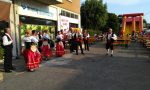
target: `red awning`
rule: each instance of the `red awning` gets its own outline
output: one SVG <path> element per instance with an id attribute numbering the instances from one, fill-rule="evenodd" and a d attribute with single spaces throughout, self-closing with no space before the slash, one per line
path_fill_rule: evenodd
<path id="1" fill-rule="evenodd" d="M 2 1 L 0 1 L 0 10 L 1 8 L 0 13 L 0 21 L 4 20 L 5 21 L 9 21 L 10 9 L 11 3 L 6 2 Z"/>

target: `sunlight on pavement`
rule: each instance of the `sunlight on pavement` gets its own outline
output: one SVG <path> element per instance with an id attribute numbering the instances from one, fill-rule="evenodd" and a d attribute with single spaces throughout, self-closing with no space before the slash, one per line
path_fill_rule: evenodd
<path id="1" fill-rule="evenodd" d="M 3 81 L 3 73 L 1 69 L 0 72 L 0 82 Z M 3 62 L 3 60 L 0 60 L 0 64 L 4 63 Z"/>
<path id="2" fill-rule="evenodd" d="M 72 54 L 67 54 L 62 57 L 58 58 L 56 58 L 51 60 L 46 62 L 46 63 L 41 64 L 40 67 L 45 66 L 45 65 L 48 66 L 59 65 L 63 65 L 67 64 L 72 61 Z"/>
<path id="3" fill-rule="evenodd" d="M 4 73 L 0 72 L 0 81 L 3 81 L 3 74 Z"/>

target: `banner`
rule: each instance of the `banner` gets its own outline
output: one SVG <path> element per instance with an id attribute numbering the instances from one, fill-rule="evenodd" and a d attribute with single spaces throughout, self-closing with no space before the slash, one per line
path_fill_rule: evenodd
<path id="1" fill-rule="evenodd" d="M 69 21 L 66 17 L 62 16 L 59 18 L 61 19 L 61 23 L 59 24 L 61 24 L 61 28 L 59 28 L 65 32 L 63 33 L 67 33 L 69 29 Z"/>

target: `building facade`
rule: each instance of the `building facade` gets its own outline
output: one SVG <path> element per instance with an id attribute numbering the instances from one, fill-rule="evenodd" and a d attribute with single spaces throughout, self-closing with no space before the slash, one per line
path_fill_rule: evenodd
<path id="1" fill-rule="evenodd" d="M 55 39 L 56 33 L 61 30 L 67 31 L 71 28 L 74 27 L 79 28 L 81 27 L 80 22 L 80 0 L 11 0 L 13 1 L 9 0 L 12 2 L 10 9 L 10 15 L 9 22 L 12 33 L 14 40 L 14 48 L 13 52 L 14 56 L 20 56 L 21 46 L 22 37 L 24 36 L 25 32 L 27 29 L 40 31 L 43 30 L 48 30 L 52 39 Z"/>

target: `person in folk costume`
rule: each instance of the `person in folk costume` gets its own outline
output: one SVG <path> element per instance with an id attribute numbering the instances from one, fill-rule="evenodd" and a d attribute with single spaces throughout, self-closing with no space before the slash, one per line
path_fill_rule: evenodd
<path id="1" fill-rule="evenodd" d="M 4 52 L 4 71 L 7 73 L 13 72 L 10 70 L 14 70 L 17 68 L 13 67 L 12 62 L 12 54 L 13 44 L 13 40 L 11 36 L 11 32 L 10 28 L 6 28 L 5 31 L 5 33 L 3 37 L 2 38 L 3 43 L 1 44 L 3 44 Z"/>
<path id="2" fill-rule="evenodd" d="M 56 56 L 60 57 L 64 55 L 65 54 L 64 50 L 64 46 L 62 40 L 61 33 L 62 32 L 58 31 L 58 35 L 56 37 Z"/>
<path id="3" fill-rule="evenodd" d="M 78 45 L 77 39 L 78 35 L 77 31 L 75 29 L 74 31 L 73 29 L 72 33 L 71 37 L 72 36 L 71 43 L 72 47 L 69 49 L 71 49 L 71 53 L 74 52 L 74 49 L 77 53 L 77 49 L 76 49 Z"/>
<path id="4" fill-rule="evenodd" d="M 41 48 L 43 41 L 43 35 L 42 31 L 39 31 L 38 36 L 39 40 L 38 44 L 38 48 L 39 52 L 41 52 Z"/>
<path id="5" fill-rule="evenodd" d="M 67 38 L 70 48 L 70 53 L 74 52 L 73 51 L 73 41 L 72 34 L 72 30 L 69 30 L 67 33 Z"/>
<path id="6" fill-rule="evenodd" d="M 38 34 L 36 30 L 32 30 L 32 35 L 30 35 L 38 40 L 39 43 L 39 39 Z M 38 44 L 38 43 L 37 42 L 37 44 Z"/>
<path id="7" fill-rule="evenodd" d="M 43 37 L 43 43 L 41 47 L 41 55 L 43 60 L 49 60 L 52 56 L 52 52 L 50 46 L 50 44 L 48 42 L 48 38 L 47 37 Z"/>
<path id="8" fill-rule="evenodd" d="M 84 30 L 83 34 L 83 38 L 85 50 L 88 50 L 89 52 L 89 38 L 90 36 L 88 32 L 86 31 L 88 30 Z"/>
<path id="9" fill-rule="evenodd" d="M 22 41 L 22 53 L 25 59 L 25 63 L 26 63 L 27 70 L 32 72 L 33 71 L 39 67 L 39 64 L 41 60 L 41 56 L 39 51 L 38 50 L 36 45 L 38 42 L 37 38 L 36 38 L 33 36 L 31 36 L 31 32 L 32 31 L 28 30 L 27 29 L 26 34 Z"/>
<path id="10" fill-rule="evenodd" d="M 66 39 L 65 41 L 66 37 L 65 39 L 66 35 L 66 32 L 65 34 L 63 30 L 59 31 L 61 32 L 60 36 L 62 39 L 61 40 L 63 43 L 64 48 L 66 48 Z"/>
<path id="11" fill-rule="evenodd" d="M 111 28 L 110 27 L 106 36 L 106 44 L 107 54 L 105 55 L 109 55 L 109 49 L 111 49 L 111 56 L 113 56 L 114 46 L 113 44 L 114 40 L 117 40 L 117 37 L 113 32 Z"/>
<path id="12" fill-rule="evenodd" d="M 50 40 L 51 40 L 50 36 L 48 32 L 48 30 L 44 30 L 43 37 L 47 37 L 49 45 L 51 43 Z"/>
<path id="13" fill-rule="evenodd" d="M 26 64 L 27 62 L 27 55 L 29 48 L 30 50 L 31 40 L 31 31 L 30 30 L 26 30 L 25 33 L 25 35 L 22 40 L 22 52 L 21 50 L 23 57 L 24 55 L 25 61 Z"/>
<path id="14" fill-rule="evenodd" d="M 74 42 L 75 45 L 76 55 L 78 55 L 78 45 L 80 47 L 81 53 L 81 54 L 85 54 L 83 53 L 82 42 L 82 37 L 80 33 L 76 30 L 75 31 L 74 36 L 74 40 L 75 44 Z"/>

